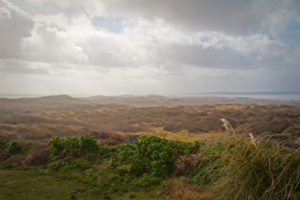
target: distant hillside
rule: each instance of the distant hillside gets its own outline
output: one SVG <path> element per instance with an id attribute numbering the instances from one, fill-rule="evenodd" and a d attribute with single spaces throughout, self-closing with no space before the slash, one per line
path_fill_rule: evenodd
<path id="1" fill-rule="evenodd" d="M 100 105 L 112 105 L 110 104 L 138 107 L 152 107 L 161 106 L 172 107 L 186 105 L 204 105 L 227 104 L 246 104 L 269 105 L 300 105 L 300 101 L 286 100 L 273 100 L 263 99 L 241 98 L 213 97 L 169 97 L 153 95 L 147 96 L 132 96 L 128 95 L 116 96 L 95 96 L 91 97 L 77 98 L 66 95 L 58 95 L 54 96 L 48 96 L 33 98 L 20 98 L 16 99 L 0 98 L 0 112 L 11 112 L 24 113 L 45 110 L 61 110 L 79 108 L 89 108 Z"/>
<path id="2" fill-rule="evenodd" d="M 217 97 L 169 97 L 152 95 L 150 96 L 117 96 L 113 97 L 105 96 L 97 96 L 86 98 L 85 99 L 94 103 L 110 103 L 122 105 L 127 105 L 139 107 L 163 106 L 174 107 L 172 106 L 189 105 L 203 105 L 226 104 L 253 104 L 264 105 L 268 104 L 277 105 L 300 105 L 300 101 L 288 100 L 281 100 L 261 99 L 243 98 L 237 97 L 239 98 Z"/>

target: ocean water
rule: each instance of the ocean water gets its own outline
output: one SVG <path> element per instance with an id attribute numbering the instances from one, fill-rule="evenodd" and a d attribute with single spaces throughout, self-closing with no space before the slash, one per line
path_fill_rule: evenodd
<path id="1" fill-rule="evenodd" d="M 0 98 L 7 98 L 11 99 L 24 98 L 32 98 L 36 97 L 47 96 L 46 94 L 8 94 L 2 93 L 1 95 L 0 93 Z"/>
<path id="2" fill-rule="evenodd" d="M 282 100 L 300 100 L 300 92 L 256 92 L 258 93 L 252 92 L 227 92 L 229 93 L 223 92 L 216 92 L 212 93 L 202 93 L 196 94 L 193 96 L 202 97 L 218 97 L 237 98 L 246 98 L 263 99 Z"/>

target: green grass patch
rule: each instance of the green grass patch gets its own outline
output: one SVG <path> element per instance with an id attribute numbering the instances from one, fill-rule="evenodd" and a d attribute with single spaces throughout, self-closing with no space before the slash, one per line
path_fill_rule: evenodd
<path id="1" fill-rule="evenodd" d="M 18 200 L 22 199 L 39 200 L 56 200 L 89 199 L 98 199 L 102 197 L 98 194 L 96 194 L 91 191 L 91 187 L 80 183 L 61 179 L 50 173 L 48 173 L 43 170 L 31 169 L 33 170 L 0 170 L 0 200 Z"/>

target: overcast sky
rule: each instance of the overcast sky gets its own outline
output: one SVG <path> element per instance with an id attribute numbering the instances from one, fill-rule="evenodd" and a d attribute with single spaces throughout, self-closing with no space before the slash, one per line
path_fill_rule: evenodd
<path id="1" fill-rule="evenodd" d="M 102 94 L 106 95 L 125 94 L 182 94 L 217 91 L 289 91 L 300 90 L 300 0 L 152 0 L 0 0 L 0 93 L 43 94 Z"/>

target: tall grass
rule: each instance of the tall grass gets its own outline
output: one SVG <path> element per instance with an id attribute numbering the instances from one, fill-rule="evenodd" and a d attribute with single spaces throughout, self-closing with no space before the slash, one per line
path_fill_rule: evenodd
<path id="1" fill-rule="evenodd" d="M 247 199 L 251 200 L 260 199 L 270 200 L 279 199 L 295 199 L 296 193 L 299 192 L 300 174 L 300 158 L 293 153 L 283 148 L 269 145 L 262 142 L 256 144 L 256 146 L 246 141 L 238 140 L 232 142 L 233 148 L 228 148 L 223 152 L 221 154 L 220 160 L 224 165 L 221 170 L 222 176 L 216 184 L 217 191 L 219 191 L 220 196 L 223 196 L 223 199 Z"/>
<path id="2" fill-rule="evenodd" d="M 235 200 L 295 200 L 300 198 L 300 157 L 296 155 L 293 151 L 287 149 L 279 146 L 269 144 L 256 138 L 251 134 L 249 139 L 239 135 L 229 134 L 220 141 L 212 144 L 203 144 L 200 149 L 197 155 L 190 155 L 177 161 L 186 163 L 185 173 L 183 175 L 188 177 L 195 184 L 202 186 L 208 187 L 211 192 L 216 195 L 214 199 Z"/>

